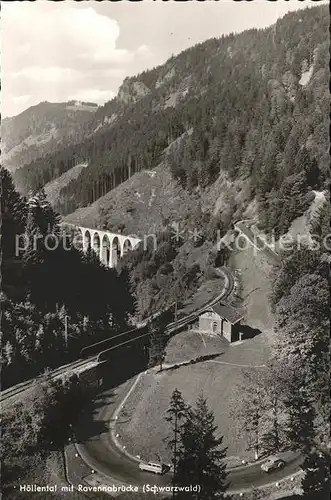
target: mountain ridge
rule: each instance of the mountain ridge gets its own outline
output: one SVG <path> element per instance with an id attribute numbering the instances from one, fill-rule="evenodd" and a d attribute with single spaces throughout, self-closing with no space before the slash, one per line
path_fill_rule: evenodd
<path id="1" fill-rule="evenodd" d="M 33 189 L 48 182 L 72 167 L 72 158 L 78 163 L 88 161 L 88 167 L 60 191 L 60 201 L 54 207 L 64 215 L 89 206 L 137 173 L 156 168 L 165 158 L 173 179 L 190 193 L 201 192 L 216 182 L 219 176 L 227 176 L 230 183 L 250 179 L 251 199 L 246 202 L 258 201 L 262 223 L 270 231 L 275 225 L 281 233 L 287 230 L 292 220 L 306 209 L 311 189 L 324 189 L 328 179 L 327 91 L 328 75 L 327 10 L 325 6 L 317 6 L 297 12 L 289 13 L 272 26 L 261 30 L 254 29 L 236 35 L 232 34 L 198 44 L 169 59 L 165 64 L 125 79 L 117 97 L 97 110 L 89 124 L 90 131 L 83 143 L 72 145 L 52 156 L 48 156 L 17 171 L 16 181 Z M 185 134 L 185 139 L 170 151 L 169 146 Z"/>
<path id="2" fill-rule="evenodd" d="M 13 171 L 22 165 L 38 159 L 39 157 L 51 152 L 55 152 L 60 146 L 75 141 L 83 140 L 86 123 L 90 121 L 91 113 L 95 113 L 98 107 L 97 104 L 72 100 L 71 101 L 58 103 L 45 101 L 39 103 L 26 109 L 16 116 L 4 118 L 1 123 L 2 151 L 2 163 L 8 170 Z"/>

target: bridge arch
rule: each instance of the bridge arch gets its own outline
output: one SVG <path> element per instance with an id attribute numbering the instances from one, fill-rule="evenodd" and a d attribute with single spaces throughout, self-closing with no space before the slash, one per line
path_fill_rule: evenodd
<path id="1" fill-rule="evenodd" d="M 116 236 L 115 236 L 112 241 L 112 246 L 111 244 L 112 249 L 111 258 L 111 267 L 116 267 L 120 258 L 121 258 L 121 247 L 119 238 Z"/>
<path id="2" fill-rule="evenodd" d="M 101 247 L 100 237 L 98 233 L 99 232 L 95 232 L 93 236 L 93 249 L 98 256 L 100 255 L 100 245 Z"/>
<path id="3" fill-rule="evenodd" d="M 101 261 L 105 266 L 110 267 L 111 263 L 110 260 L 111 256 L 111 252 L 110 248 L 111 244 L 110 245 L 110 240 L 107 234 L 104 234 L 102 239 L 101 256 Z"/>
<path id="4" fill-rule="evenodd" d="M 124 240 L 122 248 L 122 255 L 124 255 L 130 251 L 131 251 L 133 247 L 131 242 L 129 238 L 128 238 Z"/>
<path id="5" fill-rule="evenodd" d="M 83 245 L 84 251 L 89 251 L 87 250 L 91 249 L 92 244 L 91 239 L 91 235 L 89 230 L 86 230 L 83 234 Z"/>
<path id="6" fill-rule="evenodd" d="M 79 227 L 75 227 L 74 230 L 74 235 L 73 240 L 74 244 L 74 248 L 79 250 L 84 251 L 84 234 L 81 228 Z"/>

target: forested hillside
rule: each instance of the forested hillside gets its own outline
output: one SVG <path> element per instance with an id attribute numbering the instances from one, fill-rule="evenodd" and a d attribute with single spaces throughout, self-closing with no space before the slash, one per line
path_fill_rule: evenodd
<path id="1" fill-rule="evenodd" d="M 38 188 L 71 167 L 73 159 L 89 162 L 89 166 L 61 190 L 61 203 L 55 207 L 64 215 L 78 208 L 87 206 L 139 171 L 156 167 L 164 159 L 170 168 L 173 176 L 188 193 L 198 189 L 202 191 L 213 184 L 222 173 L 231 181 L 249 181 L 251 189 L 250 198 L 259 200 L 261 227 L 266 230 L 275 229 L 277 233 L 285 232 L 293 219 L 305 210 L 312 198 L 311 189 L 325 189 L 328 177 L 328 115 L 329 95 L 328 90 L 329 70 L 328 12 L 325 5 L 288 14 L 271 27 L 263 30 L 250 30 L 238 35 L 225 36 L 199 44 L 168 60 L 166 64 L 125 80 L 116 98 L 98 110 L 89 126 L 91 136 L 82 142 L 41 159 L 17 171 L 15 178 L 19 186 L 25 185 L 25 190 Z M 165 149 L 180 137 L 176 147 Z"/>
<path id="2" fill-rule="evenodd" d="M 1 230 L 1 331 L 3 332 L 0 353 L 0 359 L 2 374 L 2 389 L 42 373 L 47 368 L 54 368 L 77 358 L 82 347 L 110 336 L 117 332 L 127 328 L 129 316 L 133 314 L 135 309 L 134 299 L 129 290 L 130 286 L 127 275 L 105 267 L 100 262 L 93 251 L 84 254 L 60 231 L 59 218 L 46 199 L 45 193 L 41 191 L 27 200 L 23 198 L 16 192 L 9 172 L 1 166 L 0 173 L 2 225 Z"/>
<path id="3" fill-rule="evenodd" d="M 1 128 L 2 152 L 2 165 L 10 170 L 14 170 L 22 165 L 35 160 L 49 153 L 53 153 L 64 145 L 81 141 L 88 129 L 87 126 L 97 109 L 97 105 L 92 103 L 85 103 L 74 101 L 70 101 L 66 103 L 58 103 L 42 102 L 35 106 L 31 107 L 14 117 L 2 119 Z M 57 171 L 52 174 L 59 175 Z"/>
<path id="4" fill-rule="evenodd" d="M 330 497 L 330 435 L 329 412 L 330 405 L 329 380 L 330 373 L 329 318 L 330 299 L 329 295 L 330 279 L 327 248 L 302 248 L 282 253 L 281 263 L 274 270 L 274 275 L 271 300 L 275 315 L 275 329 L 268 369 L 262 373 L 247 372 L 238 385 L 241 397 L 240 404 L 236 409 L 237 417 L 243 422 L 245 431 L 252 439 L 253 446 L 266 453 L 274 454 L 286 449 L 299 451 L 305 458 L 300 468 L 305 472 L 301 480 L 303 494 L 302 498 L 309 500 L 323 500 Z M 329 213 L 328 206 L 325 202 L 312 225 L 311 231 L 329 243 Z"/>

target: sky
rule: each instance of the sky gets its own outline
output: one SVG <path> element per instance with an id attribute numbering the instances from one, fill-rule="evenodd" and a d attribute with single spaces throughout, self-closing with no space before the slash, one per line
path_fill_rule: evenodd
<path id="1" fill-rule="evenodd" d="M 311 6 L 318 2 L 292 0 L 271 2 L 263 0 L 237 2 L 230 0 L 179 3 L 148 0 L 132 3 L 126 0 L 119 2 L 76 1 L 52 2 L 45 0 L 38 0 L 34 2 L 1 2 L 1 77 L 2 81 L 1 108 L 3 117 L 17 115 L 25 109 L 42 101 L 62 102 L 74 99 L 102 104 L 115 96 L 124 78 L 164 63 L 168 58 L 201 41 L 232 32 L 240 32 L 247 29 L 266 27 L 290 11 Z"/>

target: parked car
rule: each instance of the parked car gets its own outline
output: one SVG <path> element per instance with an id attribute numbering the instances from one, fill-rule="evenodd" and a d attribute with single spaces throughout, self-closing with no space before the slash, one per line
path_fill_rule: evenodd
<path id="1" fill-rule="evenodd" d="M 140 462 L 139 465 L 139 469 L 145 471 L 152 472 L 156 474 L 163 474 L 164 470 L 162 464 L 150 462 L 146 463 Z"/>
<path id="2" fill-rule="evenodd" d="M 168 473 L 169 472 L 173 473 L 174 471 L 174 465 L 172 464 L 162 464 L 163 469 L 164 473 Z"/>
<path id="3" fill-rule="evenodd" d="M 284 467 L 285 465 L 285 461 L 279 457 L 277 456 L 272 456 L 268 458 L 268 460 L 261 465 L 261 469 L 266 472 L 268 473 L 274 470 L 280 469 Z"/>

